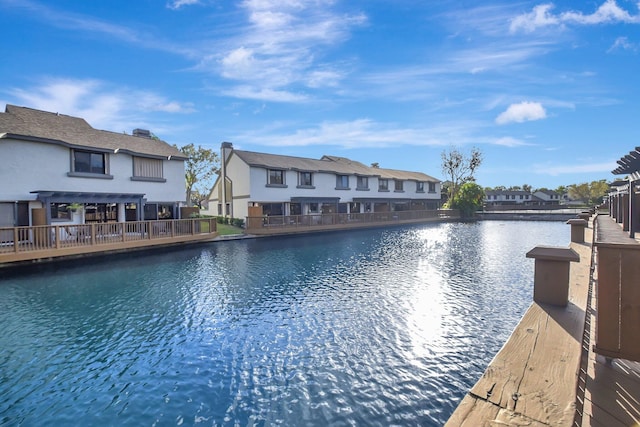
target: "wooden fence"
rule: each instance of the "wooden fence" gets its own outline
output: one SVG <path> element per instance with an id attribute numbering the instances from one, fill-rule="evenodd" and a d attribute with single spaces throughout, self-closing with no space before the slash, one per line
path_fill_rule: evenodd
<path id="1" fill-rule="evenodd" d="M 250 216 L 246 218 L 247 233 L 256 233 L 267 230 L 278 229 L 282 231 L 301 231 L 316 228 L 354 228 L 385 223 L 420 222 L 418 221 L 456 219 L 460 217 L 459 210 L 424 210 L 364 213 L 341 213 L 279 216 Z"/>

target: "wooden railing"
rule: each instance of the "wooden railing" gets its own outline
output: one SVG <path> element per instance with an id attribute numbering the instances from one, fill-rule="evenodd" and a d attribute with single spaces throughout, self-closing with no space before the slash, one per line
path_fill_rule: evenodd
<path id="1" fill-rule="evenodd" d="M 597 256 L 597 315 L 595 352 L 609 358 L 621 358 L 640 362 L 640 340 L 638 340 L 638 325 L 640 325 L 640 288 L 638 281 L 640 274 L 640 244 L 634 239 L 630 238 L 614 220 L 605 215 L 598 215 L 596 222 L 596 235 L 595 244 Z"/>
<path id="2" fill-rule="evenodd" d="M 190 219 L 125 222 L 54 225 L 13 227 L 0 227 L 0 255 L 5 254 L 22 252 L 47 251 L 64 248 L 79 248 L 139 241 L 175 238 L 205 234 L 210 235 L 216 233 L 216 223 L 215 218 L 196 218 Z"/>
<path id="3" fill-rule="evenodd" d="M 246 227 L 248 233 L 255 232 L 258 230 L 270 229 L 274 228 L 281 229 L 288 229 L 322 227 L 329 227 L 333 226 L 343 228 L 363 226 L 379 223 L 391 223 L 417 221 L 423 220 L 452 219 L 461 217 L 458 210 L 440 210 L 424 210 L 368 213 L 342 213 L 299 215 L 246 217 Z"/>

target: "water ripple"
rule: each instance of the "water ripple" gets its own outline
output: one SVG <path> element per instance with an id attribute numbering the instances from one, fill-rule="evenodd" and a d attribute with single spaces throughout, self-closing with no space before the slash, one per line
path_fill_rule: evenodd
<path id="1" fill-rule="evenodd" d="M 557 223 L 484 222 L 473 224 L 441 224 L 330 234 L 228 242 L 151 255 L 137 255 L 70 267 L 44 269 L 33 275 L 3 279 L 0 289 L 0 425 L 32 424 L 73 425 L 345 425 L 441 425 L 483 371 L 531 302 L 534 264 L 525 258 L 526 251 L 539 244 L 567 245 L 569 230 Z"/>

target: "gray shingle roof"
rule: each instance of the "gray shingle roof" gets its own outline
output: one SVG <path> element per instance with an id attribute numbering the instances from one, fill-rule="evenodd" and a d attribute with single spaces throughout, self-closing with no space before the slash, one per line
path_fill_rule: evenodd
<path id="1" fill-rule="evenodd" d="M 169 144 L 161 140 L 134 136 L 120 133 L 94 129 L 84 119 L 60 114 L 11 105 L 7 105 L 4 113 L 0 113 L 0 138 L 12 138 L 20 140 L 35 140 L 80 148 L 93 149 L 109 152 L 113 152 L 117 149 L 122 152 L 153 157 L 170 157 L 180 159 L 186 159 L 185 155 Z"/>
<path id="2" fill-rule="evenodd" d="M 252 152 L 240 150 L 234 150 L 233 154 L 237 156 L 250 166 L 278 169 L 314 172 L 327 172 L 331 173 L 356 175 L 385 178 L 389 179 L 410 180 L 430 182 L 440 182 L 439 180 L 423 173 L 380 168 L 373 168 L 356 161 L 344 157 L 324 155 L 321 159 L 314 159 L 282 155 Z"/>

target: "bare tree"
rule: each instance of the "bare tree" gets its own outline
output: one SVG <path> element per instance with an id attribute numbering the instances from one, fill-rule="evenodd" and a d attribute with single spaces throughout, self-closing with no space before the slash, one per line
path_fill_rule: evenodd
<path id="1" fill-rule="evenodd" d="M 448 189 L 448 197 L 450 202 L 454 200 L 461 185 L 467 182 L 474 181 L 474 173 L 481 164 L 483 159 L 481 151 L 474 146 L 468 154 L 453 146 L 441 153 L 442 161 L 442 172 L 451 183 Z"/>
<path id="2" fill-rule="evenodd" d="M 185 164 L 186 200 L 188 206 L 193 206 L 193 199 L 192 192 L 204 193 L 206 189 L 211 187 L 210 182 L 211 178 L 218 173 L 218 154 L 212 150 L 204 148 L 200 146 L 197 147 L 193 144 L 189 144 L 182 147 L 176 147 L 188 158 Z"/>

